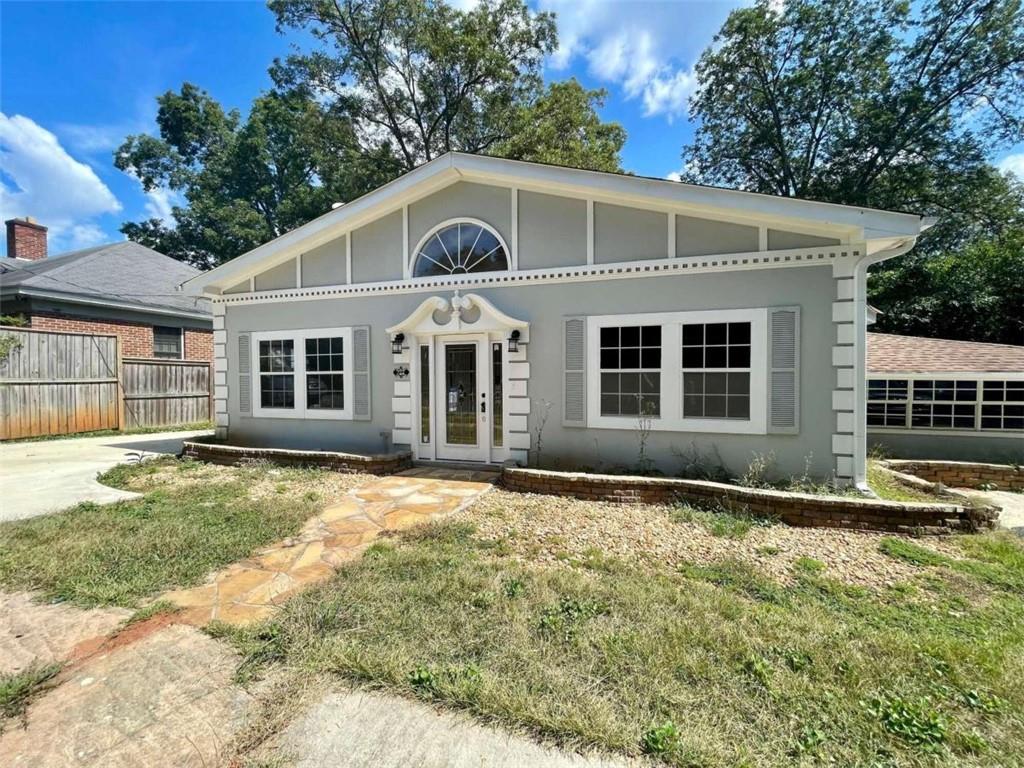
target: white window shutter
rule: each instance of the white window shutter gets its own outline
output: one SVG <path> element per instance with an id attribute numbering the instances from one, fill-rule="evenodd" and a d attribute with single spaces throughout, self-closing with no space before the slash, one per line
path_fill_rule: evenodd
<path id="1" fill-rule="evenodd" d="M 800 307 L 788 307 L 769 308 L 769 409 L 768 432 L 778 434 L 799 434 L 799 405 Z"/>
<path id="2" fill-rule="evenodd" d="M 367 421 L 371 419 L 371 406 L 370 357 L 370 330 L 368 326 L 357 326 L 352 329 L 353 390 L 353 419 Z"/>
<path id="3" fill-rule="evenodd" d="M 563 425 L 573 427 L 586 427 L 586 319 L 582 317 L 568 317 L 563 319 Z"/>
<path id="4" fill-rule="evenodd" d="M 248 333 L 238 335 L 238 356 L 239 412 L 248 415 L 252 410 L 252 397 L 251 393 L 252 387 L 251 354 L 251 339 Z"/>

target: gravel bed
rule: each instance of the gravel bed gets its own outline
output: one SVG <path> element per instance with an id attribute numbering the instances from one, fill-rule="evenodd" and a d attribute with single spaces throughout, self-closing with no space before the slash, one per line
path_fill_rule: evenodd
<path id="1" fill-rule="evenodd" d="M 780 524 L 756 525 L 740 539 L 717 536 L 700 523 L 677 521 L 668 506 L 610 504 L 551 496 L 514 493 L 495 488 L 454 518 L 473 523 L 481 539 L 507 542 L 516 558 L 546 564 L 570 566 L 573 559 L 585 558 L 597 552 L 644 566 L 677 567 L 683 563 L 710 564 L 730 559 L 745 561 L 786 584 L 793 581 L 798 558 L 812 558 L 826 564 L 825 575 L 858 585 L 877 589 L 904 581 L 922 572 L 921 568 L 893 559 L 878 551 L 879 542 L 889 534 L 832 529 L 798 528 Z M 915 543 L 953 557 L 963 556 L 956 544 L 933 537 L 914 539 Z"/>

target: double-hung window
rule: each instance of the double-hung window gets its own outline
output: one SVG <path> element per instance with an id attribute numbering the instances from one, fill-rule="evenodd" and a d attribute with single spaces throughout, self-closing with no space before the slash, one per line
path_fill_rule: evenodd
<path id="1" fill-rule="evenodd" d="M 309 330 L 253 333 L 252 344 L 255 400 L 253 414 L 259 417 L 322 419 L 351 419 L 351 328 Z"/>
<path id="2" fill-rule="evenodd" d="M 640 418 L 649 418 L 652 430 L 762 434 L 767 432 L 767 309 L 751 309 L 596 316 L 587 317 L 587 426 L 599 428 L 635 429 Z"/>

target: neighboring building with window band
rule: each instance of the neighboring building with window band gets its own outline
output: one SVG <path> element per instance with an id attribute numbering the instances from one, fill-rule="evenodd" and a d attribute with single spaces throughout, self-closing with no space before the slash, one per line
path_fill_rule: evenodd
<path id="1" fill-rule="evenodd" d="M 868 337 L 868 369 L 866 413 L 869 442 L 877 449 L 895 457 L 1017 462 L 1024 460 L 1024 347 L 871 333 Z"/>

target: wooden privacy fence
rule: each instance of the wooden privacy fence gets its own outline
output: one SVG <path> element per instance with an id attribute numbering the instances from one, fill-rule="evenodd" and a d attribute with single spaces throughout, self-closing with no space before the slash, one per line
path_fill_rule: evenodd
<path id="1" fill-rule="evenodd" d="M 113 429 L 182 424 L 209 420 L 212 412 L 210 363 L 203 361 L 172 361 L 122 358 L 117 336 L 83 334 L 2 327 L 0 331 L 0 440 Z"/>
<path id="2" fill-rule="evenodd" d="M 207 421 L 211 418 L 210 363 L 198 361 L 160 360 L 124 358 L 122 369 L 122 380 L 125 404 L 126 428 L 149 426 L 185 424 Z"/>

